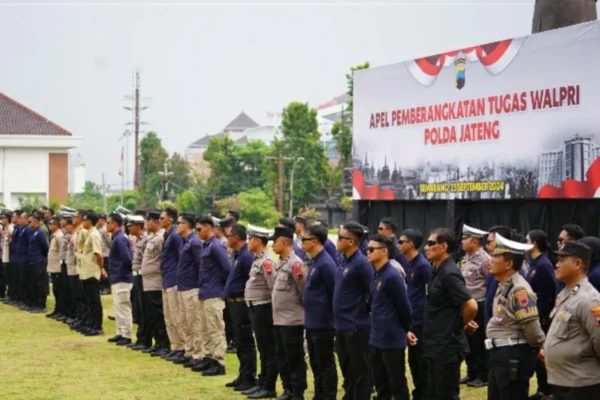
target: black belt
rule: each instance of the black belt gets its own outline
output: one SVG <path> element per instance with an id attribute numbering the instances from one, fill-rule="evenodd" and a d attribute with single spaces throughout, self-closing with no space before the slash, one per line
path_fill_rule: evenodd
<path id="1" fill-rule="evenodd" d="M 243 302 L 245 301 L 244 297 L 237 297 L 233 298 L 228 298 L 225 300 L 229 303 L 234 303 Z"/>

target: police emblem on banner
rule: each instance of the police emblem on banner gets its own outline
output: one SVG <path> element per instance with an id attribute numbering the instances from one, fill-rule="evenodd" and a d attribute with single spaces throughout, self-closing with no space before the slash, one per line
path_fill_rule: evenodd
<path id="1" fill-rule="evenodd" d="M 464 58 L 460 58 L 455 61 L 455 85 L 457 89 L 461 90 L 465 85 L 466 81 L 465 82 L 466 77 L 465 72 L 466 74 L 466 59 Z"/>

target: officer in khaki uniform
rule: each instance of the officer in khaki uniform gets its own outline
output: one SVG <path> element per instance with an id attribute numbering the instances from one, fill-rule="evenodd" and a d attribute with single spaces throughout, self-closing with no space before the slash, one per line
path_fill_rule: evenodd
<path id="1" fill-rule="evenodd" d="M 143 293 L 144 315 L 147 320 L 146 323 L 147 327 L 144 343 L 149 348 L 142 351 L 150 354 L 155 357 L 165 355 L 170 352 L 170 343 L 167 334 L 163 310 L 162 289 L 162 280 L 160 262 L 160 257 L 162 250 L 162 244 L 164 240 L 164 230 L 160 228 L 159 222 L 160 216 L 160 212 L 149 212 L 146 217 L 147 236 L 141 264 L 141 270 L 143 285 Z M 153 337 L 155 342 L 153 347 L 152 342 Z"/>
<path id="2" fill-rule="evenodd" d="M 540 325 L 535 296 L 529 284 L 518 272 L 522 265 L 525 252 L 533 246 L 508 240 L 497 233 L 495 235 L 496 246 L 492 256 L 490 272 L 499 283 L 493 303 L 493 315 L 487 326 L 487 338 L 485 344 L 489 352 L 490 367 L 488 393 L 488 400 L 528 400 L 529 382 L 535 370 L 537 355 L 544 342 L 544 334 Z"/>
<path id="3" fill-rule="evenodd" d="M 295 253 L 293 247 L 294 232 L 286 227 L 276 227 L 273 235 L 268 239 L 273 241 L 273 251 L 280 256 L 276 274 L 274 288 L 272 296 L 273 318 L 275 329 L 275 341 L 277 362 L 285 393 L 280 399 L 289 400 L 303 399 L 304 392 L 307 388 L 305 355 L 304 350 L 304 310 L 302 300 L 308 271 L 304 263 Z"/>
<path id="4" fill-rule="evenodd" d="M 474 228 L 464 224 L 462 234 L 462 246 L 465 253 L 461 268 L 462 274 L 465 280 L 466 288 L 469 293 L 477 303 L 478 307 L 478 311 L 474 321 L 480 326 L 484 326 L 485 322 L 485 300 L 487 289 L 487 277 L 489 273 L 490 262 L 491 256 L 482 248 L 482 242 L 487 236 L 488 232 Z M 485 330 L 479 329 L 470 335 L 466 335 L 470 350 L 465 356 L 465 360 L 467 365 L 467 376 L 461 379 L 460 384 L 466 384 L 471 387 L 480 388 L 486 386 L 488 379 L 487 363 L 484 344 L 485 336 Z"/>
<path id="5" fill-rule="evenodd" d="M 64 315 L 64 299 L 63 297 L 64 293 L 60 282 L 61 264 L 61 260 L 60 256 L 63 233 L 59 227 L 59 223 L 58 219 L 53 217 L 50 221 L 49 229 L 51 234 L 48 256 L 47 271 L 51 275 L 52 289 L 55 300 L 55 306 L 53 312 L 45 316 L 48 318 L 56 318 Z"/>
<path id="6" fill-rule="evenodd" d="M 275 348 L 272 303 L 272 295 L 275 279 L 276 262 L 268 251 L 267 247 L 269 232 L 249 225 L 248 234 L 248 250 L 255 254 L 255 258 L 251 267 L 248 280 L 245 289 L 245 299 L 250 311 L 250 316 L 260 358 L 261 369 L 256 386 L 242 393 L 252 399 L 268 398 L 275 397 L 275 388 L 278 372 Z"/>
<path id="7" fill-rule="evenodd" d="M 545 362 L 548 374 L 548 382 L 554 387 L 553 400 L 600 400 L 600 295 L 588 280 L 586 276 L 589 266 L 591 251 L 589 247 L 579 242 L 566 242 L 562 248 L 556 253 L 559 257 L 555 272 L 556 278 L 567 285 L 559 294 L 555 306 L 550 315 L 552 320 L 541 357 Z"/>

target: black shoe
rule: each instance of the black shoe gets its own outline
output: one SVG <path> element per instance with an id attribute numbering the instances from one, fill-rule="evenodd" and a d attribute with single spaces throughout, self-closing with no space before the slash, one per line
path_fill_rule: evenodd
<path id="1" fill-rule="evenodd" d="M 228 353 L 235 354 L 237 351 L 235 346 L 233 342 L 230 342 L 227 347 L 226 352 Z"/>
<path id="2" fill-rule="evenodd" d="M 170 353 L 170 349 L 164 348 L 160 348 L 155 351 L 150 353 L 151 357 L 162 357 L 162 356 Z"/>
<path id="3" fill-rule="evenodd" d="M 173 363 L 177 365 L 182 365 L 192 360 L 184 355 L 177 358 L 178 359 L 173 360 Z"/>
<path id="4" fill-rule="evenodd" d="M 115 317 L 113 316 L 108 316 L 108 319 L 114 321 L 115 321 Z"/>
<path id="5" fill-rule="evenodd" d="M 474 379 L 468 376 L 464 377 L 459 380 L 459 384 L 463 385 L 468 383 L 469 382 L 473 381 Z"/>
<path id="6" fill-rule="evenodd" d="M 50 318 L 56 320 L 64 316 L 64 315 L 59 312 L 52 317 Z"/>
<path id="7" fill-rule="evenodd" d="M 132 344 L 132 346 L 127 345 L 129 346 L 128 347 L 135 351 L 142 351 L 142 353 L 146 353 L 148 349 L 148 347 L 143 344 L 137 343 L 136 344 Z"/>
<path id="8" fill-rule="evenodd" d="M 86 326 L 81 325 L 76 329 L 74 329 L 78 332 L 83 334 L 88 331 L 92 329 L 91 328 Z"/>
<path id="9" fill-rule="evenodd" d="M 173 362 L 178 359 L 185 356 L 185 352 L 183 351 L 181 351 L 176 354 L 176 355 L 166 358 L 167 361 L 169 361 Z"/>
<path id="10" fill-rule="evenodd" d="M 281 396 L 276 399 L 279 400 L 291 400 L 293 398 L 293 394 L 289 393 L 290 392 L 286 392 Z"/>
<path id="11" fill-rule="evenodd" d="M 51 318 L 55 317 L 58 313 L 57 311 L 52 311 L 54 312 L 45 315 L 46 318 Z"/>
<path id="12" fill-rule="evenodd" d="M 234 387 L 234 391 L 239 392 L 243 392 L 253 388 L 256 387 L 256 383 L 254 382 L 243 382 L 243 381 Z"/>
<path id="13" fill-rule="evenodd" d="M 168 361 L 172 361 L 175 359 L 180 357 L 184 355 L 185 352 L 182 350 L 174 350 L 164 356 L 162 356 L 162 358 Z"/>
<path id="14" fill-rule="evenodd" d="M 107 341 L 110 343 L 115 343 L 122 339 L 123 337 L 121 335 L 117 335 L 113 337 L 108 339 Z"/>
<path id="15" fill-rule="evenodd" d="M 225 387 L 232 388 L 236 387 L 237 386 L 241 383 L 241 381 L 240 377 L 237 377 L 237 378 L 230 382 L 225 385 Z"/>
<path id="16" fill-rule="evenodd" d="M 139 344 L 137 342 L 133 342 L 131 343 L 130 343 L 124 346 L 127 347 L 125 348 L 132 349 L 137 345 Z"/>
<path id="17" fill-rule="evenodd" d="M 276 398 L 277 396 L 275 391 L 269 391 L 264 389 L 260 389 L 249 395 L 248 396 L 249 399 L 261 399 L 272 398 Z M 291 395 L 284 394 L 284 395 L 278 398 L 278 400 L 287 400 L 291 399 Z"/>
<path id="18" fill-rule="evenodd" d="M 482 388 L 487 386 L 487 382 L 485 382 L 479 379 L 475 379 L 467 383 L 468 388 L 469 387 L 476 388 Z"/>
<path id="19" fill-rule="evenodd" d="M 157 350 L 159 348 L 155 345 L 150 347 L 142 351 L 142 353 L 147 354 L 151 353 L 152 352 Z"/>
<path id="20" fill-rule="evenodd" d="M 216 362 L 208 358 L 204 358 L 201 362 L 196 365 L 197 366 L 192 367 L 192 371 L 197 372 L 202 372 L 210 369 L 214 364 Z"/>
<path id="21" fill-rule="evenodd" d="M 83 335 L 88 336 L 99 336 L 104 334 L 105 333 L 101 330 L 91 330 L 87 333 Z"/>
<path id="22" fill-rule="evenodd" d="M 68 325 L 70 326 L 71 325 L 77 321 L 73 318 L 67 318 L 64 322 Z"/>
<path id="23" fill-rule="evenodd" d="M 248 396 L 256 393 L 263 390 L 262 387 L 257 385 L 247 390 L 241 392 L 242 395 L 244 395 Z"/>
<path id="24" fill-rule="evenodd" d="M 119 346 L 125 346 L 132 343 L 131 339 L 129 338 L 122 337 L 119 341 L 116 342 L 116 345 Z"/>
<path id="25" fill-rule="evenodd" d="M 44 308 L 32 308 L 30 311 L 31 313 L 38 314 L 46 313 L 48 311 Z"/>
<path id="26" fill-rule="evenodd" d="M 203 372 L 202 371 L 202 376 L 215 376 L 226 375 L 226 371 L 225 366 L 222 365 L 216 362 L 214 362 L 212 367 L 211 367 Z"/>
<path id="27" fill-rule="evenodd" d="M 67 321 L 68 319 L 68 317 L 64 315 L 61 316 L 54 319 L 59 322 L 63 322 L 63 323 Z"/>

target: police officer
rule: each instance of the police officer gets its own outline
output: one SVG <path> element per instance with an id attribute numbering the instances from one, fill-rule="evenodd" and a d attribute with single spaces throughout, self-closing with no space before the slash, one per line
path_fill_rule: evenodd
<path id="1" fill-rule="evenodd" d="M 335 285 L 336 265 L 334 260 L 325 247 L 328 240 L 328 230 L 323 224 L 315 224 L 307 227 L 304 231 L 302 238 L 302 245 L 304 252 L 310 256 L 311 260 L 310 271 L 306 280 L 306 286 L 303 298 L 307 346 L 311 367 L 314 376 L 315 398 L 322 400 L 335 400 L 337 392 L 337 373 L 334 354 L 334 340 L 335 334 L 334 327 L 332 303 Z"/>
<path id="2" fill-rule="evenodd" d="M 131 291 L 131 295 L 132 315 L 133 319 L 138 325 L 135 342 L 128 343 L 126 346 L 136 351 L 149 349 L 145 341 L 148 336 L 147 318 L 144 312 L 143 283 L 143 279 L 141 273 L 141 269 L 144 251 L 148 238 L 144 228 L 145 224 L 143 217 L 136 215 L 126 217 L 126 223 L 129 233 L 130 249 L 132 253 L 132 262 L 133 284 Z"/>
<path id="3" fill-rule="evenodd" d="M 373 385 L 369 367 L 369 352 L 370 322 L 369 309 L 370 287 L 374 271 L 359 248 L 363 240 L 364 231 L 363 226 L 355 222 L 349 222 L 343 226 L 338 235 L 337 248 L 343 255 L 342 261 L 336 273 L 334 296 L 332 301 L 334 322 L 336 333 L 336 349 L 343 378 L 344 400 L 370 400 Z"/>
<path id="4" fill-rule="evenodd" d="M 47 271 L 50 275 L 52 284 L 53 294 L 55 298 L 55 307 L 53 312 L 45 316 L 48 318 L 58 318 L 64 315 L 64 296 L 63 288 L 60 281 L 61 267 L 61 252 L 63 233 L 59 226 L 59 220 L 55 217 L 51 217 L 49 225 L 49 229 L 51 237 L 47 259 Z"/>
<path id="5" fill-rule="evenodd" d="M 236 223 L 232 226 L 227 239 L 230 248 L 234 250 L 234 255 L 232 269 L 225 285 L 225 293 L 234 340 L 238 359 L 240 363 L 238 377 L 226 385 L 238 391 L 246 391 L 256 386 L 256 350 L 252 330 L 248 305 L 246 303 L 244 293 L 255 256 L 252 252 L 248 251 L 247 236 L 247 231 L 244 226 Z"/>
<path id="6" fill-rule="evenodd" d="M 544 341 L 544 334 L 540 325 L 535 295 L 525 278 L 519 273 L 526 251 L 530 250 L 532 245 L 519 243 L 504 238 L 496 232 L 495 237 L 496 245 L 492 257 L 490 272 L 499 283 L 493 305 L 493 315 L 487 326 L 487 338 L 485 344 L 489 352 L 489 363 L 490 367 L 488 393 L 488 400 L 524 400 L 528 398 L 529 381 L 535 369 L 537 355 Z"/>
<path id="7" fill-rule="evenodd" d="M 31 271 L 31 275 L 29 285 L 29 296 L 32 303 L 31 313 L 46 313 L 46 304 L 48 292 L 48 275 L 47 268 L 49 247 L 46 234 L 43 231 L 40 226 L 43 222 L 43 215 L 39 212 L 35 212 L 29 219 L 29 227 L 31 231 L 29 242 L 28 251 Z"/>
<path id="8" fill-rule="evenodd" d="M 30 297 L 29 285 L 33 280 L 32 268 L 30 264 L 29 247 L 29 241 L 32 233 L 29 227 L 29 213 L 23 212 L 20 216 L 19 222 L 21 226 L 18 237 L 17 250 L 19 261 L 19 269 L 18 273 L 20 286 L 20 291 L 23 304 L 19 307 L 21 310 L 32 311 L 33 300 Z"/>
<path id="9" fill-rule="evenodd" d="M 487 237 L 488 233 L 482 230 L 474 228 L 464 224 L 462 232 L 462 246 L 465 254 L 462 265 L 462 273 L 466 284 L 467 290 L 475 300 L 478 306 L 478 311 L 474 321 L 482 328 L 485 323 L 485 299 L 487 291 L 487 276 L 489 275 L 490 257 L 482 247 L 482 241 Z M 467 337 L 470 351 L 465 355 L 465 359 L 467 366 L 467 376 L 461 379 L 460 383 L 476 388 L 484 387 L 487 383 L 488 377 L 488 373 L 486 364 L 484 343 L 485 337 L 485 333 L 483 328 L 477 330 Z"/>
<path id="10" fill-rule="evenodd" d="M 294 252 L 292 244 L 295 232 L 286 227 L 276 227 L 273 235 L 268 239 L 273 241 L 273 251 L 280 256 L 275 281 L 272 297 L 273 307 L 273 317 L 275 328 L 275 341 L 278 366 L 285 393 L 279 400 L 301 400 L 307 387 L 306 376 L 306 367 L 303 344 L 304 332 L 304 312 L 302 299 L 306 282 L 307 269 L 303 262 Z"/>
<path id="11" fill-rule="evenodd" d="M 367 249 L 369 262 L 373 265 L 376 272 L 371 286 L 371 324 L 370 345 L 372 349 L 371 358 L 371 363 L 378 400 L 408 400 L 409 396 L 405 370 L 405 350 L 407 346 L 407 334 L 410 330 L 412 322 L 412 312 L 403 277 L 390 263 L 390 254 L 393 254 L 394 245 L 392 237 L 378 234 L 371 237 Z"/>
<path id="12" fill-rule="evenodd" d="M 249 278 L 246 283 L 244 296 L 249 309 L 253 328 L 259 353 L 261 369 L 256 386 L 241 393 L 252 399 L 272 398 L 276 396 L 275 387 L 278 373 L 275 349 L 272 303 L 272 294 L 275 278 L 275 262 L 267 248 L 269 232 L 249 225 L 248 236 L 248 250 L 255 255 L 249 274 Z"/>
<path id="13" fill-rule="evenodd" d="M 99 218 L 97 226 L 98 230 L 101 235 L 102 241 L 102 249 L 105 269 L 109 275 L 110 274 L 109 261 L 109 257 L 111 242 L 111 237 L 107 230 L 106 223 L 107 225 L 107 215 L 102 213 L 98 214 Z M 111 293 L 111 286 L 108 278 L 101 278 L 101 295 L 107 295 Z"/>
<path id="14" fill-rule="evenodd" d="M 293 231 L 295 231 L 296 227 L 296 222 L 293 220 L 289 218 L 284 217 L 279 220 L 279 227 L 286 227 L 292 230 Z M 299 241 L 294 240 L 293 245 L 293 249 L 295 253 L 301 260 L 305 260 L 306 255 L 305 254 L 300 244 L 298 244 Z"/>
<path id="15" fill-rule="evenodd" d="M 162 287 L 162 279 L 160 263 L 160 256 L 162 251 L 163 235 L 164 231 L 160 227 L 159 223 L 160 217 L 160 212 L 148 212 L 146 218 L 147 238 L 142 259 L 141 272 L 143 287 L 143 302 L 144 308 L 143 312 L 147 327 L 143 345 L 148 348 L 142 350 L 143 353 L 149 353 L 152 357 L 167 355 L 170 351 L 170 343 L 167 334 L 163 310 Z M 154 346 L 151 345 L 154 338 Z"/>
<path id="16" fill-rule="evenodd" d="M 586 278 L 591 252 L 589 247 L 579 242 L 566 242 L 557 253 L 558 259 L 555 276 L 567 286 L 559 293 L 555 307 L 551 312 L 552 321 L 541 356 L 545 361 L 548 374 L 548 380 L 554 387 L 553 398 L 557 400 L 593 400 L 600 399 L 600 295 Z"/>
<path id="17" fill-rule="evenodd" d="M 14 294 L 15 284 L 14 273 L 15 269 L 11 261 L 10 243 L 11 237 L 14 231 L 14 226 L 11 221 L 12 219 L 12 212 L 9 210 L 3 210 L 2 217 L 1 215 L 3 229 L 1 242 L 2 250 L 2 263 L 4 267 L 6 279 L 7 289 L 6 296 L 3 303 L 10 304 L 14 301 Z"/>
<path id="18" fill-rule="evenodd" d="M 430 280 L 432 272 L 432 267 L 425 257 L 418 251 L 423 243 L 424 239 L 420 231 L 413 229 L 407 229 L 401 233 L 398 243 L 398 250 L 407 258 L 407 268 L 406 272 L 407 290 L 408 297 L 411 304 L 412 312 L 412 325 L 411 332 L 417 337 L 417 345 L 408 347 L 408 360 L 414 385 L 414 389 L 412 395 L 413 400 L 424 400 L 427 387 L 427 378 L 426 363 L 424 358 L 423 333 L 423 323 L 426 300 L 427 300 L 427 286 Z"/>

